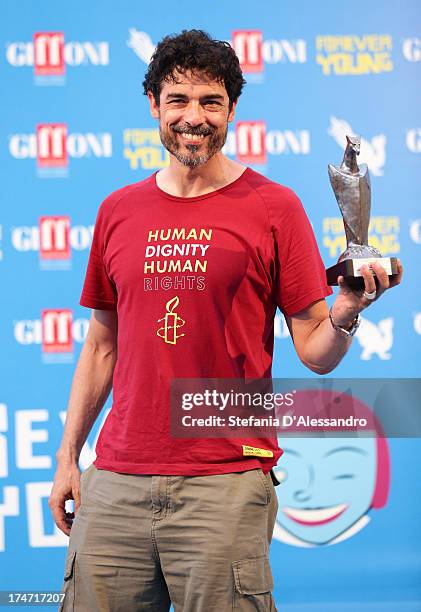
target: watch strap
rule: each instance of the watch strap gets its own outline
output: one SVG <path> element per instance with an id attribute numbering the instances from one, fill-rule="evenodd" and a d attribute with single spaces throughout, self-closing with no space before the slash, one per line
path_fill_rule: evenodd
<path id="1" fill-rule="evenodd" d="M 329 318 L 333 328 L 341 335 L 344 337 L 352 337 L 357 330 L 360 324 L 360 316 L 358 313 L 352 323 L 351 328 L 347 329 L 336 324 L 333 319 L 332 310 L 333 306 L 331 306 L 329 310 Z"/>

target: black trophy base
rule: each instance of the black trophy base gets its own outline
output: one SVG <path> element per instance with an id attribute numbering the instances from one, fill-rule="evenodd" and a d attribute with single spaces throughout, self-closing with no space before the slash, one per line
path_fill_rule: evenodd
<path id="1" fill-rule="evenodd" d="M 328 285 L 333 286 L 339 285 L 337 281 L 338 276 L 343 276 L 347 284 L 353 289 L 364 289 L 364 279 L 358 269 L 365 264 L 376 262 L 379 262 L 387 272 L 390 277 L 397 275 L 398 271 L 397 261 L 397 257 L 386 257 L 378 258 L 374 257 L 368 258 L 352 258 L 346 259 L 330 267 L 326 271 L 326 276 Z"/>

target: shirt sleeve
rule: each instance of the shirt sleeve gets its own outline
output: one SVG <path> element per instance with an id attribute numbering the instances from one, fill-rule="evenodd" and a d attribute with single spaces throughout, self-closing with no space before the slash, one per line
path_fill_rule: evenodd
<path id="1" fill-rule="evenodd" d="M 104 262 L 104 235 L 106 227 L 105 212 L 105 201 L 100 207 L 96 219 L 92 244 L 91 248 L 83 287 L 80 300 L 80 305 L 95 309 L 112 310 L 117 308 L 117 292 L 114 284 L 108 275 L 106 269 Z"/>
<path id="2" fill-rule="evenodd" d="M 269 208 L 269 217 L 274 245 L 274 266 L 273 291 L 276 304 L 284 314 L 291 315 L 304 309 L 312 303 L 333 293 L 332 289 L 327 285 L 325 269 L 317 244 L 311 224 L 300 200 L 292 190 L 282 187 L 275 200 L 271 198 L 272 204 Z"/>

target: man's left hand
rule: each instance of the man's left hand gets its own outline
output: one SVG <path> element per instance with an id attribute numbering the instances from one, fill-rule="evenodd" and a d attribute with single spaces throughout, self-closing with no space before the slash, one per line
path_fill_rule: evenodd
<path id="1" fill-rule="evenodd" d="M 403 268 L 399 259 L 397 262 L 398 274 L 390 278 L 385 270 L 379 262 L 374 262 L 371 264 L 362 266 L 360 270 L 364 280 L 364 290 L 353 290 L 347 284 L 343 276 L 338 276 L 338 284 L 340 289 L 332 309 L 332 315 L 336 324 L 345 327 L 349 326 L 358 314 L 374 302 L 388 289 L 401 283 L 403 272 Z M 373 295 L 372 299 L 366 298 L 366 294 Z M 373 273 L 375 273 L 377 280 L 377 287 L 376 282 Z"/>

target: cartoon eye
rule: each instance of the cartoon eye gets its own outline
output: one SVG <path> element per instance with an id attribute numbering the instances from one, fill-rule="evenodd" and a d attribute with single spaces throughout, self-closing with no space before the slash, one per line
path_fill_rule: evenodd
<path id="1" fill-rule="evenodd" d="M 342 474 L 340 475 L 334 476 L 333 479 L 351 479 L 355 477 L 355 475 L 353 474 Z"/>
<path id="2" fill-rule="evenodd" d="M 275 471 L 275 475 L 279 482 L 284 482 L 287 478 L 288 474 L 286 470 L 281 468 L 276 470 Z"/>

